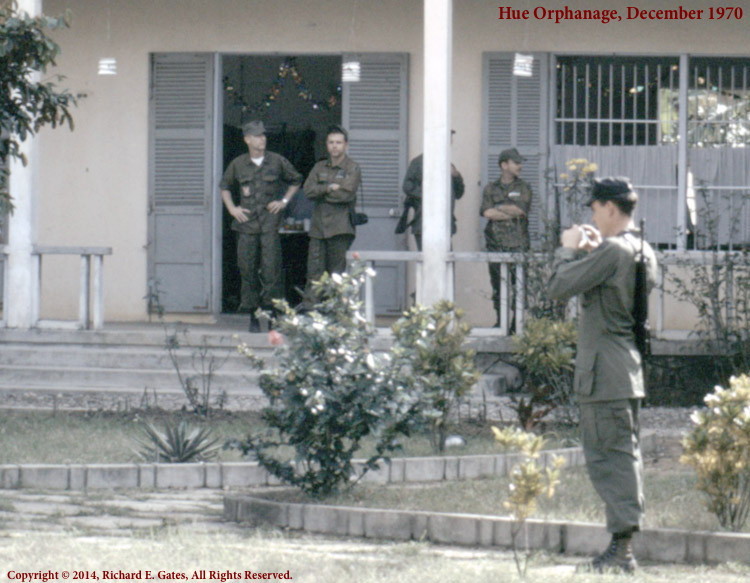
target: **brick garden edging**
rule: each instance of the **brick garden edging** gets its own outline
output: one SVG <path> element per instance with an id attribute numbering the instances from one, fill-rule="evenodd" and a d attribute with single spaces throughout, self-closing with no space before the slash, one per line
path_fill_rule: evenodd
<path id="1" fill-rule="evenodd" d="M 375 539 L 400 540 L 426 540 L 434 543 L 483 547 L 512 548 L 511 519 L 503 516 L 361 508 L 280 502 L 254 496 L 233 494 L 224 497 L 224 518 L 230 521 L 298 530 L 312 533 Z M 645 529 L 634 538 L 634 549 L 639 559 L 658 562 L 677 563 L 697 563 L 750 562 L 750 535 L 665 529 Z M 529 519 L 528 523 L 530 548 L 547 550 L 554 553 L 592 555 L 602 551 L 609 539 L 605 527 L 600 524 Z"/>
<path id="2" fill-rule="evenodd" d="M 0 489 L 28 488 L 54 490 L 79 490 L 127 488 L 131 489 L 208 488 L 259 487 L 279 485 L 279 481 L 255 462 L 219 462 L 213 463 L 155 464 L 12 464 L 0 465 Z M 395 458 L 389 463 L 381 463 L 380 469 L 368 471 L 362 481 L 381 483 L 427 482 L 497 476 L 505 476 L 517 456 L 513 454 L 489 454 L 484 455 Z M 542 451 L 540 458 L 544 464 L 553 455 L 564 456 L 567 468 L 584 464 L 581 448 Z"/>
<path id="3" fill-rule="evenodd" d="M 279 480 L 269 474 L 255 462 L 212 462 L 210 463 L 152 464 L 127 463 L 119 464 L 10 464 L 0 465 L 0 489 L 13 489 L 26 488 L 56 490 L 76 490 L 130 488 L 162 489 L 179 488 L 225 488 L 281 485 Z M 505 476 L 517 457 L 517 454 L 493 454 L 398 458 L 393 458 L 389 464 L 381 463 L 380 469 L 368 472 L 362 481 L 381 483 L 425 482 L 498 476 Z M 544 465 L 551 456 L 560 455 L 565 459 L 566 467 L 578 467 L 585 463 L 580 447 L 543 451 L 540 457 Z M 661 438 L 654 434 L 644 434 L 641 439 L 643 455 L 651 455 L 663 446 Z"/>

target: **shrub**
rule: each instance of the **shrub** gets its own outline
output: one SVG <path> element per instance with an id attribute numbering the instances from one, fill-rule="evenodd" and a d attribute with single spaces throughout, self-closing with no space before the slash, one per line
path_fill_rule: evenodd
<path id="1" fill-rule="evenodd" d="M 750 509 L 750 375 L 730 378 L 730 388 L 726 390 L 718 386 L 704 398 L 707 408 L 694 413 L 692 419 L 696 427 L 683 439 L 684 452 L 680 460 L 695 469 L 698 478 L 697 487 L 708 496 L 708 509 L 715 513 L 722 527 L 735 531 L 741 530 L 747 520 Z"/>
<path id="2" fill-rule="evenodd" d="M 525 324 L 523 333 L 513 337 L 514 353 L 524 372 L 524 386 L 531 395 L 528 401 L 523 397 L 515 400 L 515 407 L 522 429 L 529 430 L 534 428 L 544 416 L 557 407 L 565 407 L 570 419 L 574 414 L 574 395 L 572 389 L 575 349 L 577 335 L 574 322 L 557 321 L 545 318 L 529 319 Z"/>
<path id="3" fill-rule="evenodd" d="M 142 448 L 139 454 L 143 459 L 150 462 L 179 463 L 185 463 L 210 460 L 217 456 L 219 448 L 218 440 L 211 437 L 211 431 L 209 427 L 192 427 L 184 419 L 178 423 L 167 422 L 163 433 L 152 424 L 148 422 L 143 423 L 147 441 L 140 441 Z"/>
<path id="4" fill-rule="evenodd" d="M 521 461 L 514 466 L 510 473 L 509 495 L 502 505 L 511 512 L 514 524 L 511 530 L 515 563 L 520 576 L 525 576 L 530 554 L 527 549 L 524 558 L 519 555 L 518 537 L 522 530 L 527 537 L 526 520 L 536 511 L 538 499 L 543 495 L 551 499 L 560 480 L 560 470 L 564 464 L 564 459 L 560 456 L 555 456 L 550 467 L 545 468 L 539 464 L 539 455 L 545 444 L 545 438 L 514 428 L 508 428 L 501 430 L 496 427 L 492 427 L 496 442 L 506 450 L 515 450 L 521 452 Z M 523 548 L 529 548 L 527 539 Z"/>
<path id="5" fill-rule="evenodd" d="M 246 454 L 251 453 L 264 468 L 284 482 L 298 487 L 312 496 L 321 497 L 335 493 L 355 475 L 352 460 L 363 438 L 374 435 L 376 453 L 367 459 L 362 473 L 378 467 L 378 461 L 397 448 L 396 437 L 411 432 L 419 411 L 419 398 L 409 388 L 387 356 L 377 357 L 369 346 L 374 330 L 362 315 L 360 288 L 373 271 L 355 263 L 351 273 L 326 275 L 311 285 L 316 300 L 312 310 L 303 314 L 297 313 L 284 301 L 275 303 L 280 314 L 275 321 L 276 331 L 271 340 L 276 344 L 274 368 L 268 368 L 245 347 L 239 348 L 261 368 L 260 387 L 270 403 L 261 414 L 272 430 L 262 435 L 249 435 L 246 440 L 233 444 Z M 291 446 L 293 453 L 286 453 L 282 446 Z"/>
<path id="6" fill-rule="evenodd" d="M 444 451 L 450 415 L 455 404 L 468 393 L 481 376 L 474 363 L 475 351 L 464 348 L 464 342 L 471 329 L 463 320 L 464 313 L 451 302 L 443 300 L 430 307 L 414 306 L 391 327 L 394 335 L 393 360 L 396 366 L 403 362 L 405 376 L 422 398 L 424 415 L 429 419 L 432 447 L 437 451 Z"/>

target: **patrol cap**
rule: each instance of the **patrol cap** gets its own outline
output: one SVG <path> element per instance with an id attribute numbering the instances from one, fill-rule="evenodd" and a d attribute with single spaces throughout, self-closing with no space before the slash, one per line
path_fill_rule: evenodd
<path id="1" fill-rule="evenodd" d="M 259 120 L 255 120 L 244 124 L 242 128 L 243 134 L 245 136 L 249 135 L 256 136 L 265 135 L 265 128 L 263 122 Z"/>
<path id="2" fill-rule="evenodd" d="M 628 178 L 624 177 L 606 177 L 595 180 L 590 194 L 590 198 L 585 206 L 590 206 L 594 201 L 605 202 L 610 200 L 614 201 L 629 202 L 635 203 L 638 198 Z"/>
<path id="3" fill-rule="evenodd" d="M 519 164 L 524 162 L 525 158 L 521 156 L 516 148 L 510 148 L 502 151 L 499 156 L 498 164 L 501 164 L 506 161 L 511 160 Z"/>

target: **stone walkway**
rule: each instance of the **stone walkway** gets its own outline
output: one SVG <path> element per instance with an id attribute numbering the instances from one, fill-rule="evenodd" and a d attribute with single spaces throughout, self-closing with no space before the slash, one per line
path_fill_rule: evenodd
<path id="1" fill-rule="evenodd" d="M 70 532 L 98 536 L 125 536 L 172 527 L 195 529 L 203 533 L 239 529 L 238 525 L 226 522 L 222 518 L 224 490 L 197 489 L 193 490 L 154 492 L 134 491 L 57 492 L 37 492 L 26 490 L 0 490 L 0 536 L 28 532 Z"/>

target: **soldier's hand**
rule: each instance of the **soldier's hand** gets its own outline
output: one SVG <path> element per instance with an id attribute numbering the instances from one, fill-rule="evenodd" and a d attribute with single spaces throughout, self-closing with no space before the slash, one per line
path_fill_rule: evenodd
<path id="1" fill-rule="evenodd" d="M 578 249 L 583 237 L 583 233 L 581 229 L 578 225 L 574 225 L 562 232 L 561 237 L 561 245 L 564 247 L 574 249 Z"/>
<path id="2" fill-rule="evenodd" d="M 276 201 L 271 201 L 266 207 L 268 211 L 272 214 L 277 214 L 283 210 L 287 206 L 281 199 Z"/>
<path id="3" fill-rule="evenodd" d="M 584 224 L 579 227 L 582 233 L 582 237 L 578 248 L 582 249 L 586 251 L 591 251 L 601 245 L 602 239 L 600 232 L 594 227 L 590 225 Z"/>
<path id="4" fill-rule="evenodd" d="M 230 214 L 240 223 L 248 222 L 248 215 L 250 211 L 236 205 L 233 209 L 229 210 Z"/>

